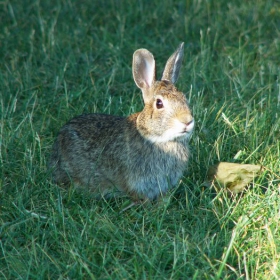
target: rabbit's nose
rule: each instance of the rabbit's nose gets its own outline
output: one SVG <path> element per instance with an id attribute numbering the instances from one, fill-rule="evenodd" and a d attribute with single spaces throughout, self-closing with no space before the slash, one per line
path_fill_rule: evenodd
<path id="1" fill-rule="evenodd" d="M 187 132 L 191 132 L 193 130 L 194 126 L 194 119 L 191 119 L 189 122 L 185 123 L 186 127 L 187 128 L 185 128 Z"/>

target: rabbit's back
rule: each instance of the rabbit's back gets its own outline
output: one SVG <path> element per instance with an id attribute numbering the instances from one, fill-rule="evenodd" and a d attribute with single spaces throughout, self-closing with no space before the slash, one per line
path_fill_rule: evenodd
<path id="1" fill-rule="evenodd" d="M 74 118 L 62 127 L 54 144 L 51 158 L 50 165 L 53 170 L 53 178 L 55 183 L 66 185 L 72 182 L 77 185 L 85 188 L 89 188 L 93 191 L 104 193 L 112 183 L 112 178 L 115 178 L 114 173 L 118 173 L 122 169 L 121 162 L 118 163 L 117 168 L 115 168 L 115 155 L 113 152 L 119 145 L 118 139 L 123 133 L 116 135 L 116 131 L 120 132 L 123 128 L 122 124 L 125 118 L 115 116 L 99 114 L 86 114 Z M 103 161 L 106 154 L 109 158 Z"/>

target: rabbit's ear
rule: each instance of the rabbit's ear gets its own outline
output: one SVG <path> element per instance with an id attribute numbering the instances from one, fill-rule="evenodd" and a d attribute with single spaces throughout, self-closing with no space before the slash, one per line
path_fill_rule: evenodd
<path id="1" fill-rule="evenodd" d="M 173 84 L 177 81 L 183 58 L 184 52 L 184 43 L 181 43 L 178 48 L 171 56 L 168 60 L 165 67 L 161 81 L 162 80 L 167 80 L 173 83 Z"/>
<path id="2" fill-rule="evenodd" d="M 149 90 L 155 81 L 155 61 L 153 56 L 148 50 L 144 49 L 139 49 L 134 52 L 133 57 L 133 66 L 132 64 L 133 72 L 133 77 L 136 84 L 142 91 L 145 104 L 148 101 L 149 97 Z"/>

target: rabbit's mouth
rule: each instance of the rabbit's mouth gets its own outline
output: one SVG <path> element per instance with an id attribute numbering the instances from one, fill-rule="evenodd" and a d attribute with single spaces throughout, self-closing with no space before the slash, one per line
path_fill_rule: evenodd
<path id="1" fill-rule="evenodd" d="M 181 133 L 177 138 L 189 138 L 191 136 L 192 132 L 193 131 L 186 131 L 186 130 L 182 132 Z"/>
<path id="2" fill-rule="evenodd" d="M 181 121 L 177 120 L 172 124 L 174 125 L 173 127 L 169 132 L 173 137 L 173 139 L 180 138 L 184 139 L 185 138 L 187 137 L 188 138 L 190 137 L 193 131 L 194 125 L 194 119 L 192 119 L 192 120 L 186 123 L 185 123 Z M 167 134 L 167 131 L 166 132 Z"/>

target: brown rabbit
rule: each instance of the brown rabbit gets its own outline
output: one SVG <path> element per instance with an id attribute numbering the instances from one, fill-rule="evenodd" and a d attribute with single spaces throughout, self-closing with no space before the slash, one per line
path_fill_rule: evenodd
<path id="1" fill-rule="evenodd" d="M 152 200 L 165 193 L 168 189 L 176 184 L 182 175 L 189 157 L 188 140 L 194 126 L 194 120 L 184 95 L 175 88 L 174 84 L 178 77 L 182 61 L 184 42 L 167 61 L 161 81 L 155 81 L 155 63 L 153 55 L 147 49 L 138 49 L 133 56 L 133 75 L 136 85 L 141 89 L 145 105 L 143 111 L 126 117 L 121 117 L 102 114 L 85 114 L 74 118 L 62 127 L 54 144 L 50 162 L 50 167 L 53 173 L 53 178 L 55 183 L 67 185 L 72 182 L 77 186 L 87 188 L 96 193 L 103 195 L 111 194 L 115 189 L 130 195 L 135 200 L 145 199 Z"/>

